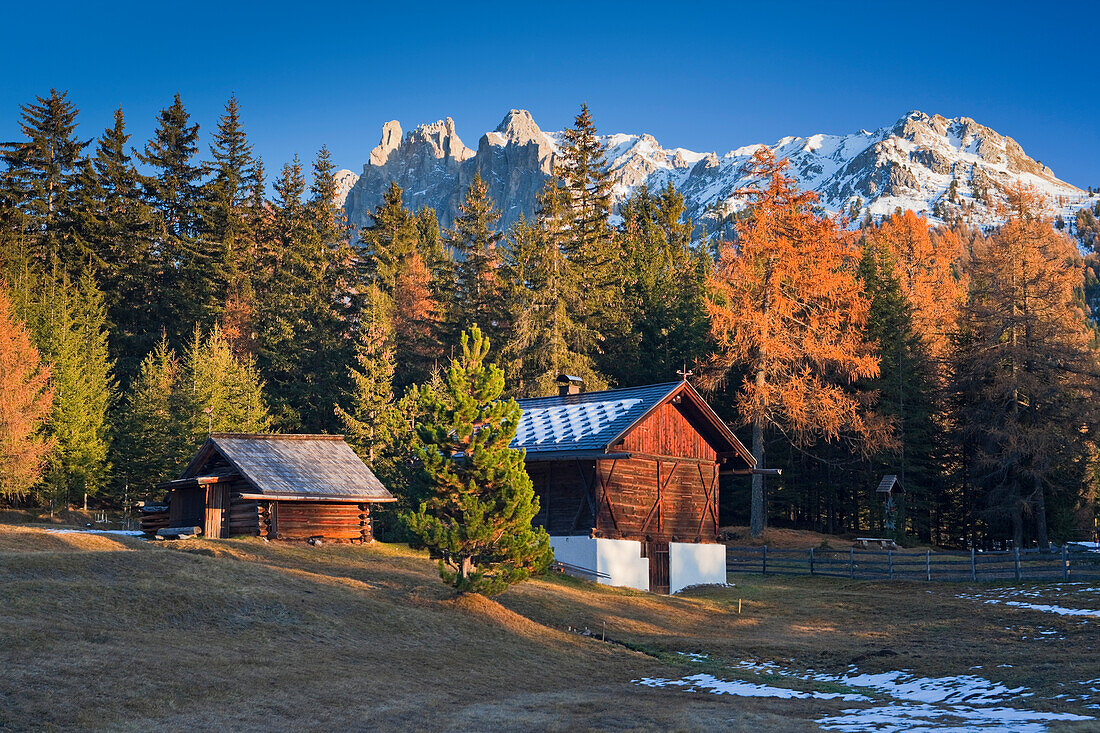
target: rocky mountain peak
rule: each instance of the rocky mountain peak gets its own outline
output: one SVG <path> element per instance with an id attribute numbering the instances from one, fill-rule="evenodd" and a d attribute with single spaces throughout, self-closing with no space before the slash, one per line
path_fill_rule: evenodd
<path id="1" fill-rule="evenodd" d="M 475 153 L 463 143 L 457 134 L 453 118 L 448 117 L 443 120 L 418 126 L 407 136 L 406 145 L 415 145 L 426 146 L 436 159 L 451 158 L 460 162 L 472 157 Z"/>
<path id="2" fill-rule="evenodd" d="M 402 131 L 400 123 L 396 120 L 392 120 L 383 124 L 381 141 L 371 152 L 367 166 L 383 166 L 388 161 L 390 154 L 397 150 L 402 141 Z"/>
<path id="3" fill-rule="evenodd" d="M 541 142 L 546 136 L 535 122 L 530 112 L 526 110 L 512 109 L 506 115 L 494 131 L 499 134 L 507 141 L 516 144 L 523 144 L 534 141 Z"/>

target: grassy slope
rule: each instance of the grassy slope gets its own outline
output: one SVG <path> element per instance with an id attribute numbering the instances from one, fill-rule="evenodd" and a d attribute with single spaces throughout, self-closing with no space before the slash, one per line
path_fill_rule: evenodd
<path id="1" fill-rule="evenodd" d="M 1096 625 L 955 599 L 960 586 L 848 583 L 809 579 L 782 580 L 739 577 L 734 589 L 707 589 L 672 598 L 599 587 L 562 577 L 528 582 L 493 601 L 451 598 L 424 556 L 399 547 L 305 546 L 246 540 L 151 543 L 98 536 L 62 535 L 0 526 L 0 727 L 149 729 L 154 727 L 303 729 L 364 728 L 446 729 L 527 728 L 814 730 L 813 717 L 851 704 L 723 698 L 644 688 L 629 682 L 640 676 L 679 676 L 700 670 L 684 666 L 675 651 L 708 652 L 719 675 L 721 663 L 750 659 L 794 660 L 793 666 L 840 670 L 853 660 L 868 671 L 905 668 L 940 674 L 960 674 L 976 664 L 989 664 L 981 674 L 1048 692 L 1062 679 L 1082 679 L 1095 665 Z M 1025 622 L 1064 629 L 1067 641 L 1028 645 L 1002 630 Z M 564 631 L 567 627 L 589 627 L 598 637 L 606 624 L 612 645 Z"/>

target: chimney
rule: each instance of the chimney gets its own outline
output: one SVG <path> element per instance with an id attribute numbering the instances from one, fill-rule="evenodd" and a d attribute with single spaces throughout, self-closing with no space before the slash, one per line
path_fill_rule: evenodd
<path id="1" fill-rule="evenodd" d="M 583 380 L 577 376 L 563 374 L 558 376 L 557 380 L 559 387 L 559 396 L 579 394 L 582 390 Z"/>

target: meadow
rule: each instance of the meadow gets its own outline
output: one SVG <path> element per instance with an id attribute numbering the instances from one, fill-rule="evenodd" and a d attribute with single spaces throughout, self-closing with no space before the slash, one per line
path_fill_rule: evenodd
<path id="1" fill-rule="evenodd" d="M 59 532 L 0 524 L 0 728 L 148 730 L 152 728 L 306 730 L 352 729 L 459 730 L 889 730 L 928 729 L 1096 730 L 1100 716 L 1100 672 L 1095 661 L 1099 643 L 1100 589 L 1094 584 L 986 584 L 879 582 L 731 575 L 731 586 L 692 589 L 671 597 L 605 587 L 554 574 L 516 586 L 494 599 L 452 595 L 425 554 L 396 544 L 308 546 L 251 539 L 150 542 L 122 535 Z"/>

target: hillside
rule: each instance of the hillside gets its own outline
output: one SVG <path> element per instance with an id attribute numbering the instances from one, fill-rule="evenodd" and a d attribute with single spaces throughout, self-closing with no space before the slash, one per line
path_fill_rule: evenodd
<path id="1" fill-rule="evenodd" d="M 1028 156 L 1015 140 L 967 117 L 950 118 L 911 111 L 894 122 L 871 131 L 786 137 L 768 146 L 780 157 L 787 158 L 801 188 L 818 192 L 826 210 L 878 217 L 902 207 L 935 217 L 986 225 L 999 220 L 997 210 L 1005 186 L 1018 182 L 1034 186 L 1066 217 L 1090 200 L 1084 191 L 1057 178 L 1051 169 Z M 403 187 L 409 208 L 434 207 L 445 227 L 451 223 L 469 180 L 479 170 L 500 210 L 504 226 L 535 212 L 535 196 L 551 169 L 562 139 L 561 132 L 543 132 L 527 110 L 511 110 L 496 129 L 481 135 L 476 150 L 463 143 L 452 118 L 416 127 L 404 136 L 399 121 L 385 123 L 380 141 L 358 175 L 343 170 L 344 185 L 351 183 L 345 202 L 348 221 L 357 226 L 369 226 L 371 213 L 392 181 Z M 618 202 L 643 185 L 655 190 L 671 183 L 685 195 L 688 216 L 702 221 L 743 208 L 746 199 L 738 191 L 752 183 L 745 166 L 761 144 L 743 145 L 722 155 L 665 147 L 649 134 L 609 134 L 601 137 Z"/>
<path id="2" fill-rule="evenodd" d="M 870 721 L 889 713 L 939 725 L 963 718 L 1035 720 L 1033 731 L 1061 718 L 1065 730 L 1087 730 L 1095 698 L 1086 688 L 1099 638 L 1094 622 L 981 601 L 989 589 L 943 584 L 880 584 L 734 576 L 735 587 L 702 589 L 671 598 L 602 587 L 559 576 L 526 583 L 493 600 L 451 598 L 425 556 L 398 546 L 309 546 L 245 540 L 150 543 L 125 537 L 66 534 L 0 526 L 0 728 L 11 729 L 410 729 L 414 730 L 633 729 L 815 730 L 832 719 L 834 730 L 871 730 Z M 1097 603 L 1097 593 L 1048 588 L 1026 591 L 1051 603 Z M 725 694 L 708 694 L 720 682 Z"/>

